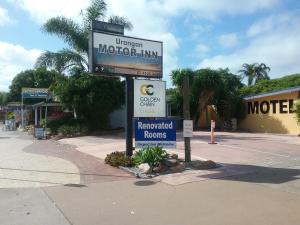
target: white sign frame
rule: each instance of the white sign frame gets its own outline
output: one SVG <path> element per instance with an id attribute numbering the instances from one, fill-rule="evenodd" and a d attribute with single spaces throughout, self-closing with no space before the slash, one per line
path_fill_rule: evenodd
<path id="1" fill-rule="evenodd" d="M 161 78 L 163 70 L 163 43 L 159 41 L 150 40 L 103 32 L 93 31 L 91 37 L 89 49 L 89 63 L 91 72 L 98 74 L 121 76 L 145 77 L 154 78 Z"/>
<path id="2" fill-rule="evenodd" d="M 135 79 L 134 82 L 134 117 L 166 117 L 166 81 L 155 80 Z"/>

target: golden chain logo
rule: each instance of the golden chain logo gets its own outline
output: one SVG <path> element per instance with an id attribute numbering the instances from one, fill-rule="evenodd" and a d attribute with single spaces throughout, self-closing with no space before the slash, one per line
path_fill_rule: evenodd
<path id="1" fill-rule="evenodd" d="M 154 86 L 150 84 L 151 85 L 144 84 L 140 86 L 140 91 L 142 95 L 148 95 L 150 96 L 154 94 Z"/>

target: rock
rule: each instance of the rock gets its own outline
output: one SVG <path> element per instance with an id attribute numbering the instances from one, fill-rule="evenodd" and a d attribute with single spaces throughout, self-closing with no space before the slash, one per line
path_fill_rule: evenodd
<path id="1" fill-rule="evenodd" d="M 170 157 L 172 159 L 176 159 L 177 161 L 178 157 L 178 154 L 171 154 Z"/>
<path id="2" fill-rule="evenodd" d="M 169 167 L 162 163 L 160 163 L 159 166 L 155 167 L 153 170 L 154 173 L 163 173 L 168 171 L 169 169 Z"/>
<path id="3" fill-rule="evenodd" d="M 184 171 L 185 169 L 185 163 L 180 163 L 175 166 L 170 168 L 171 172 L 175 173 Z"/>
<path id="4" fill-rule="evenodd" d="M 164 164 L 168 166 L 168 167 L 172 167 L 177 165 L 178 164 L 178 160 L 176 159 L 166 159 L 164 162 Z"/>
<path id="5" fill-rule="evenodd" d="M 193 167 L 195 169 L 212 169 L 217 168 L 217 164 L 215 162 L 211 160 L 203 161 L 195 160 L 197 161 L 193 161 L 190 163 L 191 167 Z"/>
<path id="6" fill-rule="evenodd" d="M 147 163 L 142 163 L 144 164 L 141 164 L 137 167 L 144 173 L 148 173 L 150 171 L 150 167 Z"/>
<path id="7" fill-rule="evenodd" d="M 197 167 L 198 169 L 201 165 L 202 161 L 198 160 L 194 160 L 190 162 L 189 161 L 188 166 L 189 166 L 196 169 Z"/>

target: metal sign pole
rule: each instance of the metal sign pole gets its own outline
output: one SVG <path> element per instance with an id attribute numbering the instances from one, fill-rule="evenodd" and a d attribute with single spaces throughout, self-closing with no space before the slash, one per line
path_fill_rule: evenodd
<path id="1" fill-rule="evenodd" d="M 127 76 L 126 79 L 126 131 L 126 155 L 128 156 L 132 156 L 133 152 L 133 128 L 132 130 L 133 124 L 133 81 L 132 77 Z"/>

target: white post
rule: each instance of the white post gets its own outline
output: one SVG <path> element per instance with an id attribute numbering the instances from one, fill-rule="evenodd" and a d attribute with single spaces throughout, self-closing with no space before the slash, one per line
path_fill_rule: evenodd
<path id="1" fill-rule="evenodd" d="M 38 119 L 37 110 L 37 106 L 35 109 L 35 126 L 39 125 L 38 124 Z"/>
<path id="2" fill-rule="evenodd" d="M 40 122 L 42 118 L 42 107 L 40 107 L 40 111 L 39 124 L 40 126 Z"/>
<path id="3" fill-rule="evenodd" d="M 23 129 L 24 127 L 24 116 L 23 103 L 23 92 L 22 94 L 22 98 L 21 111 L 21 123 Z"/>
<path id="4" fill-rule="evenodd" d="M 47 112 L 48 114 L 47 110 L 48 111 L 47 107 L 47 103 L 46 102 L 45 115 L 45 120 L 47 123 Z"/>

